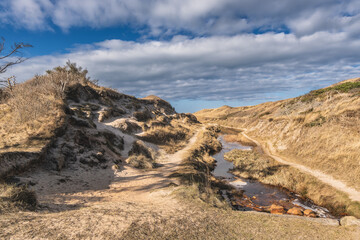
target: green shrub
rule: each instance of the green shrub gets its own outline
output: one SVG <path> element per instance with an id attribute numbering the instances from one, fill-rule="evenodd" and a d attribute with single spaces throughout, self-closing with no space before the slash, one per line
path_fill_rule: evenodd
<path id="1" fill-rule="evenodd" d="M 353 89 L 360 88 L 360 81 L 356 82 L 348 82 L 335 86 L 330 89 L 332 89 L 342 92 L 348 92 Z"/>
<path id="2" fill-rule="evenodd" d="M 309 123 L 306 123 L 305 125 L 306 127 L 310 127 L 321 126 L 324 122 L 325 124 L 326 119 L 325 117 L 321 116 L 319 117 L 313 121 Z"/>
<path id="3" fill-rule="evenodd" d="M 348 82 L 331 87 L 329 87 L 312 91 L 307 94 L 302 96 L 301 99 L 302 102 L 310 102 L 316 98 L 321 96 L 323 93 L 330 92 L 335 92 L 333 93 L 339 92 L 346 93 L 353 89 L 355 89 L 360 88 L 360 81 L 356 81 L 358 82 Z"/>
<path id="4" fill-rule="evenodd" d="M 267 111 L 267 112 L 262 113 L 258 116 L 260 117 L 264 117 L 263 116 L 271 114 L 271 112 Z"/>

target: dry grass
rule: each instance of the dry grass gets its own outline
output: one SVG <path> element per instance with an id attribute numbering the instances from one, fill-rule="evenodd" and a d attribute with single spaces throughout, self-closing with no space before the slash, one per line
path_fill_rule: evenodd
<path id="1" fill-rule="evenodd" d="M 157 144 L 162 145 L 168 144 L 168 143 L 172 141 L 177 142 L 185 140 L 185 139 L 189 134 L 189 129 L 180 125 L 177 127 L 170 126 L 160 127 L 154 127 L 147 131 L 141 137 L 143 140 Z"/>
<path id="2" fill-rule="evenodd" d="M 356 239 L 357 230 L 341 228 L 303 221 L 299 219 L 285 219 L 281 217 L 260 214 L 244 213 L 203 206 L 195 209 L 193 208 L 180 216 L 166 217 L 160 216 L 153 220 L 145 220 L 132 223 L 121 238 L 125 239 L 200 239 Z"/>
<path id="3" fill-rule="evenodd" d="M 190 139 L 194 132 L 194 128 L 190 125 L 180 123 L 175 120 L 168 124 L 163 126 L 162 125 L 149 128 L 140 138 L 145 141 L 153 143 L 162 146 L 167 153 L 173 153 L 179 150 L 184 147 L 189 139 Z"/>
<path id="4" fill-rule="evenodd" d="M 138 155 L 133 155 L 129 157 L 126 159 L 126 163 L 127 163 L 133 167 L 140 169 L 151 169 L 153 168 L 155 163 L 154 162 L 152 159 L 140 154 Z"/>
<path id="5" fill-rule="evenodd" d="M 236 135 L 226 135 L 224 136 L 224 140 L 228 142 L 237 142 L 245 146 L 257 147 L 256 143 L 253 142 L 244 136 L 244 135 L 240 133 Z"/>
<path id="6" fill-rule="evenodd" d="M 359 166 L 360 146 L 360 107 L 360 96 L 359 79 L 354 79 L 349 82 L 355 82 L 350 87 L 348 82 L 338 84 L 336 88 L 329 88 L 311 95 L 311 99 L 304 101 L 304 96 L 286 100 L 266 103 L 254 106 L 237 108 L 223 107 L 217 109 L 203 110 L 195 114 L 201 121 L 249 129 L 246 133 L 257 139 L 261 144 L 271 143 L 277 150 L 276 154 L 313 169 L 317 169 L 343 181 L 348 185 L 360 190 L 360 170 Z"/>
<path id="7" fill-rule="evenodd" d="M 139 140 L 134 143 L 131 150 L 130 150 L 128 154 L 129 156 L 126 160 L 127 163 L 132 166 L 136 168 L 143 169 L 151 169 L 155 166 L 155 162 L 156 152 L 150 148 L 146 146 L 143 142 Z"/>
<path id="8" fill-rule="evenodd" d="M 281 216 L 234 211 L 226 209 L 214 208 L 197 200 L 196 204 L 188 203 L 176 210 L 167 212 L 158 204 L 141 205 L 132 203 L 129 198 L 121 202 L 107 203 L 75 210 L 56 213 L 20 213 L 16 215 L 7 215 L 0 216 L 0 239 L 30 239 L 34 238 L 45 239 L 142 239 L 325 239 L 358 239 L 360 229 L 353 227 L 343 227 L 326 225 L 303 218 Z"/>
<path id="9" fill-rule="evenodd" d="M 221 150 L 221 144 L 217 139 L 218 133 L 220 130 L 215 127 L 208 127 L 207 129 L 199 134 L 196 142 L 186 155 L 181 166 L 173 175 L 175 177 L 179 177 L 182 183 L 188 186 L 180 195 L 189 196 L 192 198 L 199 198 L 204 201 L 218 207 L 223 207 L 227 204 L 219 200 L 219 195 L 216 194 L 217 190 L 212 182 L 213 180 L 211 173 L 215 166 L 215 159 L 209 156 Z"/>
<path id="10" fill-rule="evenodd" d="M 47 72 L 47 74 L 40 76 L 36 76 L 32 79 L 24 83 L 15 85 L 12 90 L 6 88 L 7 97 L 0 102 L 0 148 L 6 151 L 13 148 L 21 149 L 38 146 L 40 148 L 45 145 L 50 138 L 54 135 L 55 130 L 64 124 L 65 113 L 64 110 L 64 99 L 69 88 L 77 84 L 86 84 L 90 81 L 86 76 L 87 72 L 74 64 L 70 63 L 64 67 L 58 67 Z"/>

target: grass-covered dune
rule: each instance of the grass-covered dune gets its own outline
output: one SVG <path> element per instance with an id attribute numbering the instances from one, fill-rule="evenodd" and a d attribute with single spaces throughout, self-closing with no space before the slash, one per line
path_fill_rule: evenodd
<path id="1" fill-rule="evenodd" d="M 226 106 L 216 109 L 206 109 L 195 113 L 196 117 L 204 123 L 217 123 L 224 126 L 231 126 L 237 128 L 246 129 L 246 134 L 255 139 L 263 146 L 274 151 L 273 154 L 284 158 L 295 163 L 303 165 L 311 169 L 323 172 L 342 182 L 360 192 L 360 129 L 360 78 L 347 80 L 322 89 L 316 90 L 299 97 L 275 102 L 268 102 L 254 106 L 240 107 L 232 107 Z M 312 192 L 319 192 L 318 196 L 314 196 L 308 191 L 297 189 L 298 192 L 304 192 L 308 197 L 319 200 L 320 196 L 328 202 L 332 202 L 336 207 L 338 202 L 342 202 L 340 209 L 346 208 L 348 212 L 360 216 L 360 209 L 354 207 L 350 200 L 345 200 L 346 196 L 341 196 L 330 190 L 325 195 L 322 184 L 319 180 L 316 188 Z M 248 141 L 241 134 L 236 136 L 240 142 Z M 299 184 L 303 185 L 302 180 L 298 179 Z M 288 178 L 288 182 L 293 181 Z"/>

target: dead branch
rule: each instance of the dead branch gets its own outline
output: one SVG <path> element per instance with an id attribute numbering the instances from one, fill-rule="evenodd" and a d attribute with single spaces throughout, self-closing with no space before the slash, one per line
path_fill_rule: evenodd
<path id="1" fill-rule="evenodd" d="M 32 45 L 21 42 L 17 43 L 14 43 L 9 52 L 1 56 L 1 55 L 5 49 L 5 39 L 3 38 L 1 38 L 0 45 L 0 60 L 2 63 L 2 60 L 7 59 L 11 59 L 10 61 L 6 61 L 0 65 L 0 74 L 3 73 L 5 73 L 7 69 L 11 66 L 24 62 L 27 58 L 24 58 L 21 53 L 20 50 L 21 49 L 29 47 L 32 47 Z"/>

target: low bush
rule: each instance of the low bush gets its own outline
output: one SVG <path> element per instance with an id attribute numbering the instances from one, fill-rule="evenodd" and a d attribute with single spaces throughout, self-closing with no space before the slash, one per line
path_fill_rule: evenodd
<path id="1" fill-rule="evenodd" d="M 0 213 L 12 212 L 23 209 L 33 210 L 37 205 L 37 198 L 35 192 L 31 190 L 29 190 L 27 186 L 16 186 L 3 183 L 1 183 L 0 186 Z"/>
<path id="2" fill-rule="evenodd" d="M 306 127 L 311 127 L 320 126 L 324 123 L 326 122 L 326 118 L 322 116 L 320 116 L 313 121 L 305 124 Z"/>
<path id="3" fill-rule="evenodd" d="M 301 99 L 302 102 L 310 102 L 316 98 L 322 96 L 323 93 L 331 92 L 336 94 L 337 92 L 346 93 L 352 90 L 356 89 L 356 90 L 360 89 L 360 81 L 357 81 L 353 82 L 347 82 L 330 87 L 325 88 L 312 91 L 307 94 L 302 96 Z"/>
<path id="4" fill-rule="evenodd" d="M 45 141 L 54 135 L 54 131 L 64 123 L 65 113 L 65 106 L 64 99 L 69 88 L 77 84 L 87 84 L 90 79 L 86 77 L 87 71 L 73 63 L 68 62 L 66 66 L 62 67 L 57 67 L 52 70 L 47 71 L 47 74 L 40 76 L 36 76 L 32 79 L 23 83 L 15 85 L 6 91 L 7 98 L 0 103 L 0 110 L 5 113 L 0 115 L 0 135 L 3 139 L 0 140 L 0 148 L 18 146 L 27 147 L 36 145 L 32 139 L 36 139 L 38 141 L 43 140 Z"/>
<path id="5" fill-rule="evenodd" d="M 180 125 L 176 126 L 178 127 L 174 127 L 170 125 L 167 126 L 163 127 L 154 127 L 149 130 L 143 135 L 141 137 L 144 141 L 151 142 L 157 144 L 164 145 L 173 142 L 177 143 L 184 140 L 189 137 L 191 131 L 187 128 Z"/>
<path id="6" fill-rule="evenodd" d="M 127 158 L 126 163 L 127 163 L 133 167 L 141 169 L 152 169 L 154 166 L 154 162 L 152 159 L 145 157 L 147 156 L 141 155 L 134 155 Z"/>
<path id="7" fill-rule="evenodd" d="M 134 142 L 132 147 L 128 154 L 129 157 L 126 160 L 127 163 L 132 166 L 136 168 L 143 169 L 152 169 L 155 165 L 155 158 L 156 152 L 152 149 L 151 148 L 146 146 L 141 140 Z"/>
<path id="8" fill-rule="evenodd" d="M 153 150 L 145 145 L 144 142 L 139 140 L 139 141 L 134 142 L 132 147 L 128 154 L 129 156 L 136 155 L 142 155 L 146 157 L 147 158 L 151 159 L 155 159 L 155 154 L 154 150 Z"/>
<path id="9" fill-rule="evenodd" d="M 152 119 L 152 115 L 151 114 L 148 110 L 143 110 L 145 111 L 137 111 L 133 113 L 134 118 L 138 121 L 143 122 L 145 122 L 151 119 Z"/>

